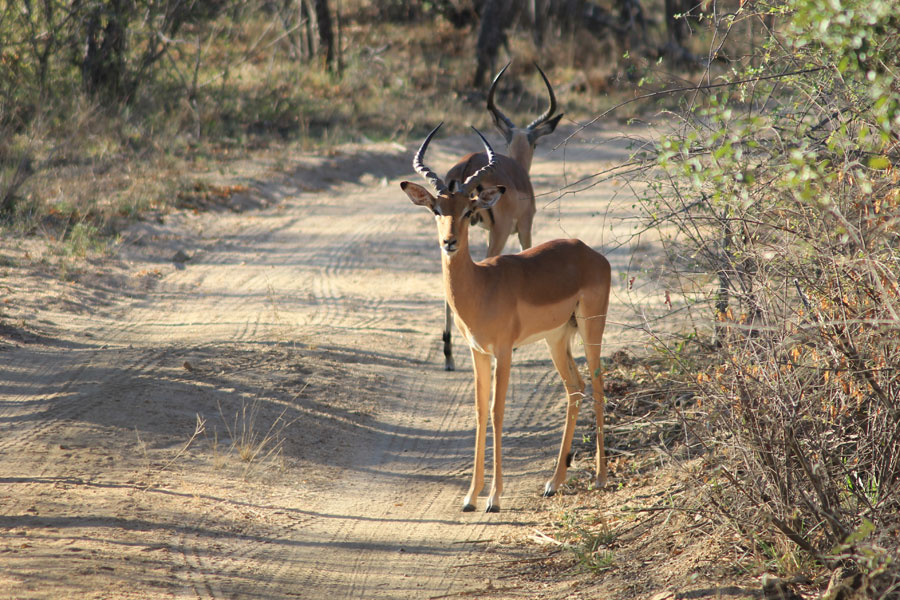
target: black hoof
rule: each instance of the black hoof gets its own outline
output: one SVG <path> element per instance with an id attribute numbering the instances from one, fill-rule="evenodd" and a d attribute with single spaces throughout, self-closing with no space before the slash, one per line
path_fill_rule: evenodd
<path id="1" fill-rule="evenodd" d="M 499 513 L 500 509 L 499 505 L 497 505 L 489 504 L 484 512 L 489 513 Z"/>
<path id="2" fill-rule="evenodd" d="M 462 509 L 463 512 L 474 512 L 476 507 L 472 504 L 465 504 Z"/>
<path id="3" fill-rule="evenodd" d="M 444 368 L 445 371 L 455 371 L 455 366 L 452 364 L 446 364 Z"/>
<path id="4" fill-rule="evenodd" d="M 556 495 L 556 490 L 551 487 L 550 483 L 548 483 L 545 488 L 544 492 L 542 493 L 543 497 L 548 498 L 552 497 Z"/>

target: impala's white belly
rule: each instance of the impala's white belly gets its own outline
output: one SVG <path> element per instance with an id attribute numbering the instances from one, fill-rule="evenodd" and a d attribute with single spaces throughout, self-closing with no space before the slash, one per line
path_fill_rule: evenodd
<path id="1" fill-rule="evenodd" d="M 488 344 L 482 345 L 471 333 L 468 329 L 462 327 L 458 327 L 469 345 L 477 351 L 483 354 L 488 354 L 492 356 L 494 355 L 494 351 L 493 344 Z"/>
<path id="2" fill-rule="evenodd" d="M 543 340 L 555 338 L 563 334 L 566 329 L 570 326 L 568 321 L 564 323 L 564 324 L 555 329 L 550 330 L 537 333 L 519 340 L 515 340 L 513 347 L 516 348 Z"/>
<path id="3" fill-rule="evenodd" d="M 516 348 L 544 340 L 557 338 L 558 336 L 563 335 L 570 326 L 569 322 L 567 322 L 557 328 L 537 333 L 515 341 L 512 348 Z M 477 351 L 484 354 L 494 356 L 494 346 L 490 343 L 486 343 L 482 344 L 467 328 L 459 326 L 459 321 L 457 324 L 458 328 L 469 345 Z"/>

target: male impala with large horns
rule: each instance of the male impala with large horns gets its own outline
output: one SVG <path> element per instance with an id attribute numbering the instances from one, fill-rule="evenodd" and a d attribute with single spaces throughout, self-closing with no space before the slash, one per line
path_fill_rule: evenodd
<path id="1" fill-rule="evenodd" d="M 511 63 L 507 63 L 495 77 L 488 92 L 487 101 L 487 109 L 491 115 L 495 126 L 504 137 L 507 143 L 507 154 L 519 164 L 525 171 L 529 172 L 538 139 L 553 132 L 564 114 L 555 114 L 557 107 L 555 95 L 549 80 L 541 68 L 536 63 L 535 65 L 545 84 L 549 97 L 549 106 L 543 113 L 524 128 L 518 127 L 497 108 L 494 102 L 494 96 L 497 84 Z"/>
<path id="2" fill-rule="evenodd" d="M 611 283 L 610 262 L 579 240 L 553 240 L 513 255 L 499 255 L 474 263 L 469 252 L 468 231 L 474 210 L 487 210 L 496 204 L 505 191 L 504 186 L 485 183 L 500 161 L 480 132 L 488 163 L 452 188 L 423 163 L 426 149 L 440 125 L 427 136 L 413 159 L 414 169 L 425 178 L 435 193 L 419 185 L 405 181 L 399 185 L 412 201 L 431 210 L 435 214 L 442 257 L 442 272 L 446 298 L 453 312 L 458 329 L 470 345 L 475 376 L 476 428 L 474 474 L 463 504 L 463 511 L 474 511 L 476 499 L 483 487 L 487 420 L 489 405 L 493 432 L 493 477 L 486 511 L 498 512 L 503 485 L 501 463 L 501 433 L 513 348 L 543 339 L 547 342 L 554 365 L 562 377 L 568 399 L 562 442 L 554 474 L 544 488 L 544 496 L 553 496 L 565 480 L 577 416 L 585 387 L 571 353 L 571 341 L 577 331 L 583 340 L 591 379 L 597 430 L 596 461 L 596 484 L 603 487 L 607 478 L 603 430 L 604 401 L 600 357 Z M 493 364 L 493 399 L 489 404 Z"/>
<path id="3" fill-rule="evenodd" d="M 516 232 L 522 251 L 532 246 L 532 224 L 536 212 L 534 192 L 529 176 L 529 172 L 538 139 L 553 132 L 563 115 L 555 113 L 557 109 L 556 98 L 549 80 L 539 66 L 535 65 L 545 84 L 549 95 L 549 106 L 542 114 L 524 128 L 518 127 L 495 106 L 494 97 L 498 82 L 511 63 L 509 63 L 494 77 L 487 98 L 487 108 L 497 128 L 507 141 L 507 156 L 497 154 L 495 167 L 486 174 L 485 185 L 502 186 L 505 190 L 497 202 L 489 209 L 478 209 L 473 213 L 472 222 L 489 230 L 487 257 L 497 256 L 502 252 L 509 237 Z M 483 151 L 466 155 L 448 171 L 445 180 L 450 188 L 458 186 L 487 164 L 487 155 Z M 443 337 L 446 370 L 454 370 L 451 336 L 451 309 L 446 305 Z"/>

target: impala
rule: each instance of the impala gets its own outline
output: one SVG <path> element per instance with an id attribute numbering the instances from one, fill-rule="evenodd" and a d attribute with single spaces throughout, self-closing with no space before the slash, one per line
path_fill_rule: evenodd
<path id="1" fill-rule="evenodd" d="M 540 138 L 553 132 L 564 114 L 554 115 L 557 107 L 554 92 L 548 78 L 539 66 L 535 64 L 548 90 L 550 104 L 546 111 L 524 128 L 519 128 L 494 105 L 494 94 L 498 82 L 510 64 L 509 62 L 495 77 L 488 92 L 487 103 L 487 108 L 493 119 L 495 126 L 506 139 L 508 155 L 520 165 L 525 171 L 529 172 L 537 142 Z"/>
<path id="2" fill-rule="evenodd" d="M 571 341 L 577 331 L 583 341 L 590 373 L 596 421 L 596 485 L 603 487 L 607 478 L 603 430 L 604 400 L 600 356 L 609 298 L 611 278 L 610 266 L 606 258 L 578 240 L 554 240 L 512 255 L 499 255 L 474 263 L 469 251 L 468 231 L 474 211 L 491 209 L 506 191 L 502 185 L 485 183 L 501 161 L 481 134 L 488 162 L 452 189 L 423 163 L 426 150 L 440 125 L 428 134 L 413 160 L 414 169 L 429 182 L 436 195 L 424 187 L 404 180 L 400 185 L 413 203 L 430 209 L 435 215 L 442 258 L 442 272 L 445 294 L 459 330 L 470 346 L 475 378 L 476 428 L 474 474 L 463 504 L 463 511 L 472 511 L 483 486 L 488 407 L 491 394 L 491 371 L 493 366 L 493 398 L 490 404 L 493 436 L 493 476 L 486 512 L 499 512 L 503 486 L 501 462 L 501 430 L 513 348 L 543 339 L 547 342 L 555 368 L 561 374 L 568 400 L 562 441 L 553 476 L 544 487 L 544 496 L 553 496 L 564 481 L 571 454 L 572 438 L 585 387 L 571 353 Z"/>
<path id="3" fill-rule="evenodd" d="M 550 103 L 546 111 L 526 127 L 519 128 L 495 106 L 494 95 L 498 82 L 508 67 L 509 63 L 494 77 L 487 98 L 487 108 L 497 128 L 507 141 L 508 156 L 496 155 L 497 164 L 484 177 L 484 186 L 502 186 L 505 190 L 498 201 L 490 208 L 474 210 L 471 224 L 478 224 L 489 230 L 487 258 L 501 254 L 508 238 L 516 231 L 522 251 L 532 246 L 532 224 L 536 210 L 534 192 L 529 176 L 529 172 L 538 138 L 553 133 L 563 114 L 555 115 L 557 106 L 553 89 L 545 73 L 535 64 L 548 90 Z M 487 164 L 487 155 L 483 152 L 467 154 L 449 170 L 445 178 L 450 188 L 459 187 L 461 183 Z M 451 335 L 451 309 L 446 303 L 443 339 L 446 370 L 454 370 Z"/>

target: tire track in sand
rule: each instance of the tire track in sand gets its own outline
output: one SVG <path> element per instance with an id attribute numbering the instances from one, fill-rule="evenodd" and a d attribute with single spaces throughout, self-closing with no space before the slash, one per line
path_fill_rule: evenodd
<path id="1" fill-rule="evenodd" d="M 340 236 L 337 244 L 319 247 L 313 259 L 314 264 L 321 263 L 315 274 L 311 290 L 316 309 L 307 317 L 307 324 L 312 327 L 359 328 L 374 328 L 392 317 L 382 309 L 387 299 L 386 295 L 368 296 L 364 299 L 348 297 L 343 290 L 347 290 L 347 279 L 366 276 L 365 271 L 377 266 L 384 266 L 384 261 L 392 242 L 391 227 L 397 217 L 391 215 L 370 218 L 352 219 L 350 229 Z"/>
<path id="2" fill-rule="evenodd" d="M 434 485 L 434 472 L 441 481 L 454 475 L 440 470 L 448 452 L 457 456 L 453 460 L 458 466 L 464 451 L 470 451 L 471 442 L 452 433 L 442 446 L 433 442 L 448 423 L 459 422 L 461 405 L 468 414 L 471 402 L 459 400 L 471 396 L 471 377 L 465 376 L 457 394 L 444 399 L 429 378 L 401 369 L 392 378 L 397 384 L 383 393 L 404 398 L 403 406 L 378 425 L 381 430 L 363 440 L 359 467 L 344 476 L 333 494 L 324 494 L 314 506 L 305 505 L 303 512 L 311 516 L 294 535 L 281 539 L 280 543 L 244 542 L 242 551 L 225 556 L 203 551 L 203 536 L 187 532 L 181 536 L 179 549 L 191 571 L 194 591 L 200 595 L 217 592 L 217 580 L 243 562 L 265 563 L 268 584 L 258 580 L 256 590 L 284 591 L 286 581 L 310 596 L 377 594 L 380 587 L 391 598 L 400 590 L 412 593 L 437 586 L 449 589 L 444 559 L 437 560 L 427 579 L 420 568 L 411 568 L 405 557 L 442 556 L 445 538 L 458 528 L 456 519 L 435 523 L 420 518 L 421 511 L 443 513 L 451 504 L 456 514 L 461 493 L 449 486 Z M 321 340 L 329 330 L 358 329 L 360 322 L 371 325 L 396 318 L 392 315 L 362 318 L 347 309 L 341 279 L 371 265 L 366 262 L 390 246 L 388 230 L 394 219 L 390 216 L 358 223 L 352 234 L 333 238 L 334 245 L 317 249 L 319 266 L 313 284 L 317 300 L 308 323 L 322 327 Z M 427 367 L 435 362 L 435 345 L 416 343 L 404 360 Z M 389 337 L 404 337 L 396 333 L 374 334 L 359 342 L 360 347 L 404 348 L 409 342 L 394 343 Z M 408 588 L 392 579 L 391 573 L 405 569 L 416 574 L 415 584 Z M 369 294 L 370 313 L 376 314 L 391 290 L 386 288 L 381 296 Z M 484 536 L 477 529 L 457 542 Z M 417 499 L 412 514 L 405 507 L 411 498 Z M 288 284 L 284 279 L 271 279 L 269 286 Z M 415 473 L 431 473 L 418 483 Z M 433 425 L 423 429 L 420 424 L 423 420 Z M 196 523 L 197 529 L 204 530 L 204 522 Z M 361 498 L 356 491 L 365 490 Z"/>
<path id="3" fill-rule="evenodd" d="M 45 356 L 18 353 L 15 365 L 32 368 L 8 388 L 0 408 L 5 433 L 17 429 L 16 418 L 35 415 L 32 433 L 3 438 L 2 454 L 35 452 L 35 472 L 48 479 L 75 475 L 96 480 L 95 489 L 129 495 L 113 508 L 86 494 L 87 510 L 108 518 L 107 544 L 135 550 L 107 572 L 99 558 L 92 562 L 97 578 L 79 577 L 69 595 L 168 597 L 306 597 L 426 598 L 451 594 L 478 595 L 487 562 L 495 564 L 506 556 L 502 540 L 527 524 L 553 463 L 563 419 L 564 393 L 543 346 L 516 352 L 505 420 L 504 469 L 506 487 L 500 514 L 461 513 L 460 504 L 471 477 L 474 431 L 472 374 L 462 346 L 458 372 L 440 371 L 439 332 L 442 309 L 439 269 L 431 221 L 404 198 L 393 180 L 388 187 L 367 189 L 363 202 L 360 185 L 340 184 L 318 194 L 302 194 L 256 214 L 210 214 L 187 217 L 192 233 L 202 231 L 203 250 L 181 268 L 167 269 L 148 293 L 103 314 L 86 317 L 92 343 L 69 353 L 55 349 Z M 287 430 L 292 446 L 283 467 L 269 478 L 245 478 L 215 464 L 217 456 L 210 443 L 189 450 L 170 468 L 164 464 L 185 441 L 184 429 L 171 428 L 222 399 L 237 403 L 258 398 L 315 417 L 302 421 L 310 430 Z M 140 426 L 150 464 L 125 456 L 140 449 L 118 441 L 120 455 L 108 474 L 100 462 L 80 467 L 65 465 L 66 457 L 39 458 L 39 443 L 58 437 L 89 433 L 79 451 L 95 452 L 111 432 L 121 437 Z M 193 372 L 181 367 L 182 357 L 200 347 L 216 369 Z M 290 349 L 290 364 L 259 363 L 264 351 Z M 286 371 L 279 383 L 297 392 L 277 394 L 270 384 Z M 55 402 L 59 411 L 48 419 L 38 412 Z M 33 552 L 25 547 L 15 558 L 25 564 Z M 327 428 L 330 410 L 342 428 Z M 15 463 L 6 459 L 0 469 L 11 475 Z M 3 508 L 20 514 L 25 500 Z M 258 378 L 241 378 L 240 371 L 256 369 Z M 30 408 L 18 401 L 28 396 L 39 399 Z M 119 416 L 120 405 L 141 409 Z M 397 170 L 410 169 L 405 154 Z M 28 494 L 42 492 L 35 482 Z M 78 523 L 79 535 L 91 525 Z M 179 230 L 164 239 L 179 240 Z"/>

